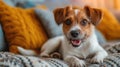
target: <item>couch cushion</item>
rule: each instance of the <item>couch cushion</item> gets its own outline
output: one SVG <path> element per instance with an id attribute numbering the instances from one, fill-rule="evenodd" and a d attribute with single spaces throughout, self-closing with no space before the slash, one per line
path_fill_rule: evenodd
<path id="1" fill-rule="evenodd" d="M 3 32 L 1 25 L 0 23 L 0 51 L 4 51 L 7 50 L 7 43 L 6 45 L 5 40 Z"/>
<path id="2" fill-rule="evenodd" d="M 110 13 L 110 11 L 106 9 L 103 9 L 103 14 L 104 12 L 103 17 L 103 18 L 100 24 L 97 26 L 98 30 L 100 30 L 107 40 L 115 40 L 120 39 L 120 24 L 112 13 Z"/>
<path id="3" fill-rule="evenodd" d="M 57 25 L 54 19 L 54 16 L 52 12 L 48 10 L 45 10 L 37 8 L 36 7 L 35 11 L 39 19 L 41 19 L 43 26 L 45 29 L 47 33 L 50 38 L 53 37 L 57 36 L 62 35 L 62 26 L 61 25 Z"/>
<path id="4" fill-rule="evenodd" d="M 20 46 L 27 49 L 32 49 L 39 50 L 43 43 L 47 40 L 47 36 L 40 22 L 36 16 L 33 9 L 27 9 L 15 8 L 8 6 L 1 1 L 0 2 L 0 19 L 3 30 L 5 34 L 5 37 L 9 45 L 9 48 L 11 52 L 18 53 L 17 48 L 17 46 Z"/>

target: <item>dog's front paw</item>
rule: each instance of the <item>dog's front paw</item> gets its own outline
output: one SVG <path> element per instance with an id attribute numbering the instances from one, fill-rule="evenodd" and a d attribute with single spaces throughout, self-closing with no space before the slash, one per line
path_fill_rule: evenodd
<path id="1" fill-rule="evenodd" d="M 90 61 L 92 63 L 103 63 L 104 58 L 105 58 L 109 55 L 105 52 L 100 52 L 96 54 Z"/>
<path id="2" fill-rule="evenodd" d="M 94 56 L 90 61 L 92 63 L 103 63 L 104 57 L 100 56 L 96 55 L 98 56 Z"/>
<path id="3" fill-rule="evenodd" d="M 70 67 L 85 67 L 85 61 L 83 60 L 77 59 L 79 58 L 72 56 L 70 56 L 65 59 L 65 60 L 68 64 Z"/>

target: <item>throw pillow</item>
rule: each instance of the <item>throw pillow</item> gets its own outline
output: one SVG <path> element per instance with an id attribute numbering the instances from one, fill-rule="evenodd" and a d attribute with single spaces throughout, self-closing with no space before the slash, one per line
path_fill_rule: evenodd
<path id="1" fill-rule="evenodd" d="M 58 26 L 55 21 L 54 18 L 54 16 L 52 12 L 48 10 L 45 10 L 36 8 L 35 11 L 39 19 L 41 19 L 43 25 L 47 33 L 50 38 L 53 37 L 57 36 L 62 35 L 62 25 Z"/>
<path id="2" fill-rule="evenodd" d="M 32 49 L 38 51 L 39 51 L 40 48 L 44 42 L 48 39 L 43 27 L 42 26 L 39 20 L 35 14 L 33 9 L 25 9 L 27 10 L 19 8 L 11 7 L 5 4 L 1 1 L 0 2 L 0 19 L 3 30 L 5 34 L 4 34 L 6 39 L 8 43 L 10 52 L 17 53 L 19 53 L 17 49 L 17 46 L 20 46 L 26 49 Z"/>
<path id="3" fill-rule="evenodd" d="M 97 27 L 100 32 L 104 35 L 107 40 L 115 40 L 120 39 L 120 24 L 115 17 L 109 10 L 105 9 L 103 9 L 103 15 L 104 13 L 103 18 L 101 22 Z"/>
<path id="4" fill-rule="evenodd" d="M 0 51 L 4 51 L 7 50 L 7 46 L 5 42 L 4 34 L 0 23 Z"/>

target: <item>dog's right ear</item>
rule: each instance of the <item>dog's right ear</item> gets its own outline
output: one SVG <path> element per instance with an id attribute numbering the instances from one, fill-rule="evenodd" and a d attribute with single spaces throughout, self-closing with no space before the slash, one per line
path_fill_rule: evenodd
<path id="1" fill-rule="evenodd" d="M 100 9 L 92 8 L 88 6 L 85 6 L 84 8 L 87 15 L 90 20 L 91 20 L 92 24 L 96 25 L 95 26 L 101 21 L 103 14 L 101 10 Z"/>
<path id="2" fill-rule="evenodd" d="M 64 8 L 58 8 L 53 11 L 55 20 L 57 24 L 61 24 L 63 22 L 64 16 Z"/>

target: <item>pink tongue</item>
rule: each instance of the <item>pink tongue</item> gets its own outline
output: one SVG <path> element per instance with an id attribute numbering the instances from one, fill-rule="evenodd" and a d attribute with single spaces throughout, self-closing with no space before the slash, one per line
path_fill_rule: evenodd
<path id="1" fill-rule="evenodd" d="M 75 45 L 80 45 L 81 41 L 79 40 L 71 40 L 72 44 Z"/>

